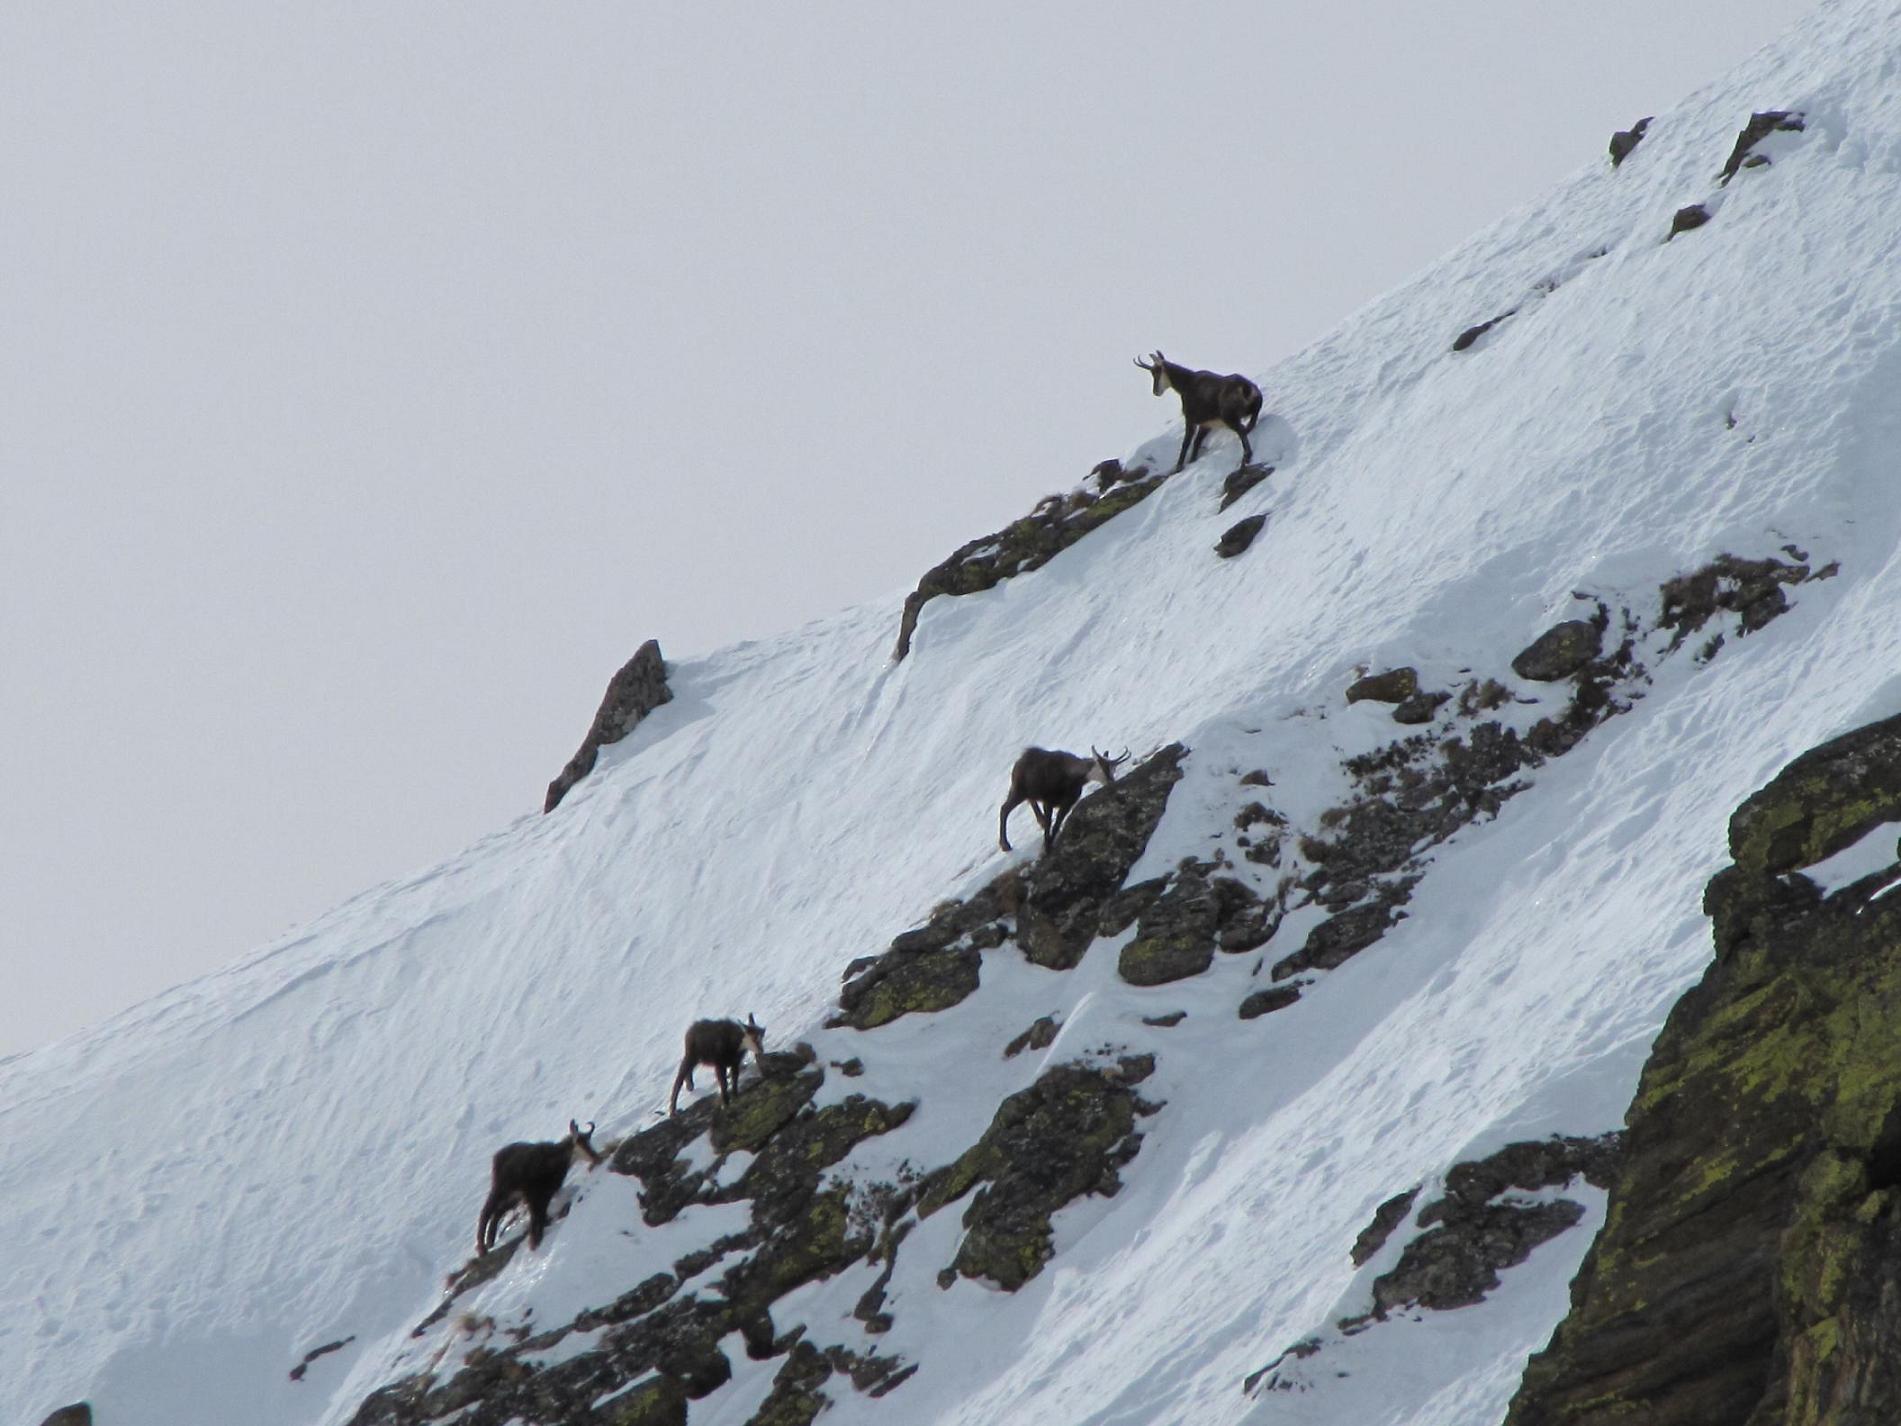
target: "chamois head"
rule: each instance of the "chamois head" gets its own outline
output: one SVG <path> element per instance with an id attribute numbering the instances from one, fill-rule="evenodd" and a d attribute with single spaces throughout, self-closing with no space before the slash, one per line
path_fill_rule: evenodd
<path id="1" fill-rule="evenodd" d="M 1166 360 L 1161 352 L 1158 350 L 1152 353 L 1148 361 L 1136 357 L 1134 364 L 1151 374 L 1153 386 L 1152 394 L 1159 397 L 1171 388 Z"/>
<path id="2" fill-rule="evenodd" d="M 1112 757 L 1091 746 L 1092 759 L 1089 776 L 1107 786 L 1114 785 L 1116 769 L 1128 760 L 1130 754 L 1126 747 L 1123 754 Z"/>
<path id="3" fill-rule="evenodd" d="M 755 1057 L 756 1063 L 764 1056 L 763 1042 L 764 1027 L 758 1024 L 753 1014 L 749 1012 L 748 1019 L 742 1027 L 742 1039 L 745 1046 Z"/>
<path id="4" fill-rule="evenodd" d="M 591 1136 L 595 1129 L 595 1124 L 592 1120 L 585 1130 L 581 1129 L 576 1120 L 571 1119 L 567 1141 L 570 1146 L 586 1156 L 592 1164 L 598 1166 L 602 1161 L 601 1155 L 595 1151 L 591 1143 Z"/>

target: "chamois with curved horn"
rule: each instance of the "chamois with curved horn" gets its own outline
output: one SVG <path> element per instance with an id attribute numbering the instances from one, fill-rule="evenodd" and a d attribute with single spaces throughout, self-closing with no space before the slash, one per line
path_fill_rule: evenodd
<path id="1" fill-rule="evenodd" d="M 1263 394 L 1252 380 L 1237 374 L 1224 375 L 1185 367 L 1168 361 L 1158 349 L 1147 362 L 1137 357 L 1134 364 L 1151 374 L 1155 397 L 1173 389 L 1180 397 L 1185 425 L 1183 442 L 1175 469 L 1178 473 L 1190 459 L 1197 459 L 1209 430 L 1223 426 L 1237 435 L 1242 447 L 1242 467 L 1253 460 L 1248 435 L 1255 428 L 1263 403 Z"/>
<path id="2" fill-rule="evenodd" d="M 721 1105 L 728 1103 L 729 1093 L 738 1093 L 740 1070 L 749 1049 L 757 1063 L 763 1055 L 763 1028 L 750 1013 L 744 1024 L 729 1019 L 696 1021 L 687 1030 L 684 1040 L 684 1054 L 670 1094 L 668 1115 L 677 1114 L 677 1101 L 682 1087 L 692 1090 L 694 1067 L 703 1064 L 714 1066 Z"/>
<path id="3" fill-rule="evenodd" d="M 1008 817 L 1019 804 L 1027 801 L 1044 833 L 1046 852 L 1054 847 L 1064 824 L 1090 781 L 1113 786 L 1116 768 L 1128 760 L 1127 748 L 1121 756 L 1111 757 L 1092 747 L 1090 757 L 1032 746 L 1025 749 L 1013 766 L 1008 794 L 999 814 L 999 847 L 1006 852 L 1012 850 L 1007 834 Z"/>
<path id="4" fill-rule="evenodd" d="M 525 1204 L 529 1212 L 528 1247 L 536 1250 L 549 1223 L 549 1204 L 564 1182 L 574 1159 L 584 1156 L 596 1167 L 603 1161 L 591 1144 L 593 1121 L 584 1129 L 571 1119 L 567 1136 L 555 1142 L 514 1142 L 495 1152 L 492 1164 L 491 1189 L 478 1221 L 476 1249 L 478 1256 L 493 1248 L 503 1220 L 514 1207 Z"/>

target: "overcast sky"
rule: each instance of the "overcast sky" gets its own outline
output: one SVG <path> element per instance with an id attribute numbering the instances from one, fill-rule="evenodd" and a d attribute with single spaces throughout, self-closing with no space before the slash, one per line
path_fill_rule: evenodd
<path id="1" fill-rule="evenodd" d="M 51 1040 L 260 945 L 354 891 L 436 860 L 538 806 L 617 666 L 649 635 L 675 656 L 774 631 L 867 597 L 897 605 L 924 568 L 1160 428 L 1170 414 L 1129 360 L 1158 345 L 1194 365 L 1259 371 L 1604 149 L 1608 134 L 1714 78 L 1809 7 L 1761 0 L 1451 0 L 1446 4 L 331 5 L 11 3 L 0 23 L 0 1055 Z"/>

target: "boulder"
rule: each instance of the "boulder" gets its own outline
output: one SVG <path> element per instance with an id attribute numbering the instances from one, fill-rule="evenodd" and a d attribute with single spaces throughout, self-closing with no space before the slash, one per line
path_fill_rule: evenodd
<path id="1" fill-rule="evenodd" d="M 1214 549 L 1218 557 L 1225 559 L 1232 558 L 1246 551 L 1266 522 L 1267 517 L 1264 512 L 1243 519 L 1224 532 Z"/>
<path id="2" fill-rule="evenodd" d="M 1521 678 L 1541 682 L 1555 682 L 1571 677 L 1597 656 L 1601 645 L 1601 631 L 1594 622 L 1586 620 L 1567 620 L 1549 628 L 1512 660 L 1512 671 Z"/>
<path id="3" fill-rule="evenodd" d="M 1756 145 L 1771 133 L 1779 131 L 1801 132 L 1805 127 L 1804 115 L 1799 112 L 1772 110 L 1754 113 L 1747 124 L 1740 130 L 1731 152 L 1718 176 L 1719 183 L 1727 184 L 1745 164 L 1753 166 L 1768 162 L 1766 157 L 1752 153 Z"/>
<path id="4" fill-rule="evenodd" d="M 1365 700 L 1394 704 L 1402 703 L 1418 691 L 1417 669 L 1407 666 L 1361 677 L 1347 687 L 1346 696 L 1349 705 Z"/>
<path id="5" fill-rule="evenodd" d="M 1468 350 L 1482 337 L 1492 329 L 1512 316 L 1516 315 L 1517 309 L 1513 308 L 1464 330 L 1457 336 L 1452 344 L 1452 351 L 1456 353 Z"/>
<path id="6" fill-rule="evenodd" d="M 1256 1018 L 1290 1006 L 1300 998 L 1300 991 L 1295 985 L 1280 985 L 1254 991 L 1243 999 L 1238 1009 L 1239 1018 L 1245 1020 Z"/>
<path id="7" fill-rule="evenodd" d="M 1679 209 L 1674 214 L 1666 242 L 1680 234 L 1701 227 L 1709 221 L 1712 215 L 1706 207 L 1700 204 L 1692 204 Z"/>

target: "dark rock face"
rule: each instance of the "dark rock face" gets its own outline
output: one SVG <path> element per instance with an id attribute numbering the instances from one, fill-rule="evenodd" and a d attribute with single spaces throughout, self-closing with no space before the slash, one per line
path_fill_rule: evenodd
<path id="1" fill-rule="evenodd" d="M 1457 336 L 1452 344 L 1452 351 L 1456 353 L 1465 351 L 1471 347 L 1482 337 L 1498 325 L 1516 314 L 1518 309 L 1514 308 L 1464 330 Z"/>
<path id="2" fill-rule="evenodd" d="M 922 606 L 934 597 L 966 595 L 994 587 L 1000 581 L 1037 568 L 1116 515 L 1145 499 L 1169 477 L 1139 469 L 1126 471 L 1116 462 L 1103 462 L 1094 472 L 1101 494 L 1079 490 L 1068 495 L 1047 497 L 1033 512 L 995 533 L 966 543 L 944 561 L 926 573 L 905 603 L 893 661 L 901 660 L 908 654 Z"/>
<path id="3" fill-rule="evenodd" d="M 1576 1224 L 1584 1214 L 1582 1206 L 1565 1198 L 1547 1202 L 1498 1201 L 1512 1189 L 1531 1191 L 1564 1186 L 1578 1178 L 1607 1189 L 1621 1149 L 1621 1135 L 1615 1133 L 1595 1138 L 1557 1138 L 1516 1143 L 1483 1160 L 1457 1164 L 1447 1175 L 1446 1194 L 1421 1210 L 1418 1224 L 1426 1230 L 1407 1244 L 1396 1267 L 1373 1282 L 1373 1317 L 1382 1318 L 1399 1307 L 1415 1304 L 1433 1310 L 1449 1310 L 1476 1304 L 1499 1285 L 1499 1272 L 1523 1262 L 1534 1248 Z"/>
<path id="4" fill-rule="evenodd" d="M 1680 209 L 1674 214 L 1669 232 L 1666 237 L 1667 242 L 1682 233 L 1696 229 L 1707 223 L 1712 216 L 1706 207 L 1700 204 L 1691 204 Z"/>
<path id="5" fill-rule="evenodd" d="M 923 1218 L 981 1186 L 962 1216 L 966 1234 L 950 1267 L 939 1278 L 946 1285 L 958 1275 L 987 1279 L 1012 1292 L 1037 1275 L 1052 1254 L 1050 1218 L 1061 1207 L 1084 1194 L 1114 1195 L 1121 1187 L 1118 1170 L 1140 1151 L 1136 1117 L 1154 1110 L 1132 1090 L 1155 1068 L 1152 1056 L 1127 1056 L 1110 1068 L 1073 1062 L 1047 1070 L 1032 1086 L 1006 1099 L 983 1136 L 951 1165 L 928 1176 L 917 1210 Z"/>
<path id="6" fill-rule="evenodd" d="M 1654 115 L 1638 120 L 1630 129 L 1615 132 L 1609 142 L 1610 159 L 1613 167 L 1619 166 L 1637 146 L 1643 138 Z"/>
<path id="7" fill-rule="evenodd" d="M 1398 704 L 1418 693 L 1417 670 L 1409 666 L 1361 677 L 1346 689 L 1346 698 L 1349 705 L 1365 700 Z"/>
<path id="8" fill-rule="evenodd" d="M 1901 897 L 1875 897 L 1888 878 L 1875 875 L 1824 898 L 1811 880 L 1792 871 L 1853 843 L 1865 829 L 1901 814 L 1901 719 L 1889 719 L 1834 740 L 1797 759 L 1740 807 L 1730 824 L 1731 864 L 1711 879 L 1705 898 L 1717 959 L 1673 1010 L 1646 1066 L 1628 1116 L 1627 1157 L 1612 1186 L 1608 1221 L 1572 1286 L 1572 1310 L 1545 1351 L 1532 1358 L 1508 1418 L 1509 1426 L 1608 1426 L 1633 1421 L 1678 1426 L 1872 1426 L 1901 1420 L 1901 1128 Z"/>
<path id="9" fill-rule="evenodd" d="M 1803 131 L 1805 127 L 1804 116 L 1800 112 L 1772 110 L 1754 113 L 1748 123 L 1739 131 L 1734 147 L 1718 176 L 1719 183 L 1727 184 L 1745 163 L 1753 158 L 1756 163 L 1768 163 L 1766 157 L 1752 154 L 1753 149 L 1764 138 L 1776 131 Z"/>
<path id="10" fill-rule="evenodd" d="M 1599 655 L 1602 631 L 1596 622 L 1585 620 L 1567 620 L 1550 628 L 1513 659 L 1511 666 L 1517 676 L 1533 681 L 1552 682 L 1569 678 Z"/>
<path id="11" fill-rule="evenodd" d="M 1394 1231 L 1408 1216 L 1420 1190 L 1418 1185 L 1386 1200 L 1376 1209 L 1373 1219 L 1357 1238 L 1350 1253 L 1350 1259 L 1356 1268 L 1361 1267 L 1381 1249 Z"/>
<path id="12" fill-rule="evenodd" d="M 1224 511 L 1249 490 L 1274 473 L 1274 467 L 1269 465 L 1245 464 L 1234 471 L 1224 480 L 1222 497 L 1218 507 L 1218 511 Z"/>
<path id="13" fill-rule="evenodd" d="M 666 668 L 656 639 L 643 643 L 632 658 L 614 675 L 581 747 L 548 788 L 543 813 L 552 812 L 571 788 L 594 768 L 600 748 L 624 739 L 652 710 L 672 700 L 672 694 L 666 682 Z"/>
<path id="14" fill-rule="evenodd" d="M 41 1426 L 92 1426 L 93 1418 L 90 1405 L 82 1402 L 60 1408 L 46 1418 Z"/>
<path id="15" fill-rule="evenodd" d="M 1266 514 L 1262 513 L 1241 520 L 1224 532 L 1214 549 L 1218 557 L 1225 559 L 1232 558 L 1246 551 L 1251 545 L 1266 521 Z"/>

